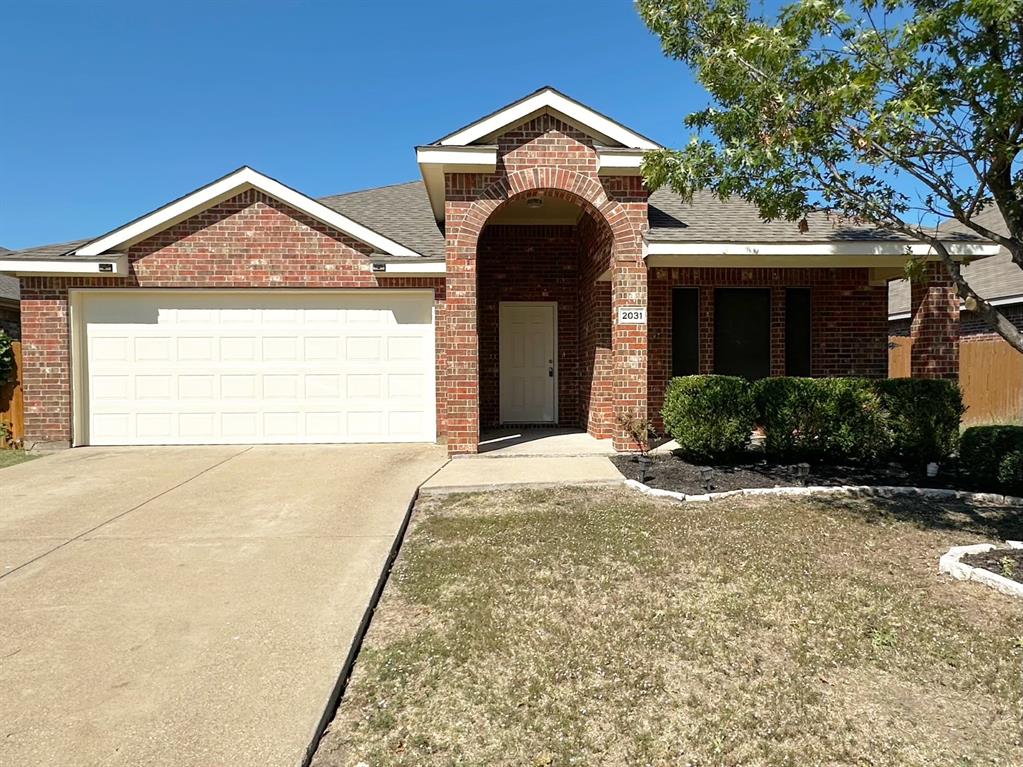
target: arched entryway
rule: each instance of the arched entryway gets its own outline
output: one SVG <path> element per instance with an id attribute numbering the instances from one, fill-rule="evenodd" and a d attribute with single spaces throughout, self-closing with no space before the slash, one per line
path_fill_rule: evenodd
<path id="1" fill-rule="evenodd" d="M 624 448 L 619 413 L 645 414 L 646 329 L 615 323 L 617 307 L 631 303 L 642 305 L 645 299 L 645 268 L 640 258 L 639 234 L 629 211 L 592 178 L 563 169 L 535 168 L 513 173 L 460 200 L 449 191 L 446 215 L 448 287 L 445 326 L 447 345 L 447 432 L 450 452 L 476 452 L 480 429 L 507 423 L 540 423 L 582 427 L 598 438 L 612 437 Z"/>

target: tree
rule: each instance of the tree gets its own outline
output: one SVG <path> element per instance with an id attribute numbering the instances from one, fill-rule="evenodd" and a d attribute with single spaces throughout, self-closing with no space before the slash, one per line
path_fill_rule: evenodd
<path id="1" fill-rule="evenodd" d="M 929 244 L 947 269 L 961 298 L 1018 351 L 1023 352 L 1023 334 L 993 306 L 972 289 L 930 220 L 955 219 L 969 232 L 1007 248 L 1016 266 L 1023 266 L 1023 0 L 866 0 L 852 7 L 836 0 L 797 0 L 769 16 L 752 14 L 748 0 L 637 0 L 644 23 L 661 39 L 665 53 L 691 66 L 714 104 L 685 118 L 695 134 L 685 149 L 652 151 L 644 160 L 644 175 L 652 189 L 667 183 L 686 199 L 699 189 L 710 189 L 721 196 L 738 195 L 756 205 L 764 219 L 788 219 L 806 229 L 808 212 L 816 209 L 899 233 Z M 1007 226 L 1007 236 L 974 220 L 989 206 L 997 206 Z M 906 264 L 911 276 L 920 263 Z"/>

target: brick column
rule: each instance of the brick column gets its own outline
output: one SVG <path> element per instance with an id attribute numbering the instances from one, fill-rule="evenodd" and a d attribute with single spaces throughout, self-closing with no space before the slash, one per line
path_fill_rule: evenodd
<path id="1" fill-rule="evenodd" d="M 773 286 L 771 291 L 770 366 L 770 376 L 786 376 L 786 350 L 785 346 L 786 316 L 786 290 L 784 286 Z"/>
<path id="2" fill-rule="evenodd" d="M 618 309 L 626 307 L 647 307 L 647 271 L 645 263 L 633 253 L 617 255 L 613 265 L 612 310 L 612 348 L 614 361 L 613 412 L 614 424 L 613 444 L 616 450 L 635 450 L 635 443 L 618 422 L 618 417 L 627 414 L 640 415 L 647 414 L 647 324 L 618 323 Z"/>
<path id="3" fill-rule="evenodd" d="M 443 317 L 446 371 L 445 378 L 447 446 L 449 454 L 468 454 L 478 452 L 479 434 L 479 361 L 477 307 L 476 237 L 461 229 L 457 224 L 449 224 L 446 255 L 446 299 Z M 452 206 L 449 202 L 448 221 L 452 221 Z"/>
<path id="4" fill-rule="evenodd" d="M 931 262 L 926 265 L 923 280 L 911 282 L 911 308 L 912 314 L 910 334 L 912 340 L 911 359 L 911 376 L 915 378 L 942 378 L 957 379 L 959 372 L 959 299 L 955 292 L 951 279 L 941 262 Z"/>
<path id="5" fill-rule="evenodd" d="M 706 375 L 713 374 L 714 370 L 714 290 L 713 286 L 699 285 L 699 374 Z"/>

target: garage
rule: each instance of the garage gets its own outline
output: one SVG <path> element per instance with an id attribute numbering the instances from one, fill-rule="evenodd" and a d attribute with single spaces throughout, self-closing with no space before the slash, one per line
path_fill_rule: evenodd
<path id="1" fill-rule="evenodd" d="M 394 442 L 434 442 L 436 438 L 434 310 L 432 290 L 268 291 L 79 290 L 72 295 L 76 444 L 109 445 Z"/>

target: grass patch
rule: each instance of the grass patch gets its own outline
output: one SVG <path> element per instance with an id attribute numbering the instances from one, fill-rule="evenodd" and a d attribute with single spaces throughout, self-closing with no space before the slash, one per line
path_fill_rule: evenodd
<path id="1" fill-rule="evenodd" d="M 15 465 L 21 463 L 38 458 L 38 454 L 29 453 L 23 450 L 5 449 L 0 449 L 0 469 Z"/>
<path id="2" fill-rule="evenodd" d="M 561 489 L 468 495 L 421 502 L 339 711 L 315 758 L 314 765 L 660 765 L 1007 765 L 1023 763 L 1023 604 L 974 584 L 954 583 L 937 575 L 937 558 L 950 545 L 1022 535 L 1020 513 L 917 501 L 750 498 L 681 507 L 625 492 Z"/>

